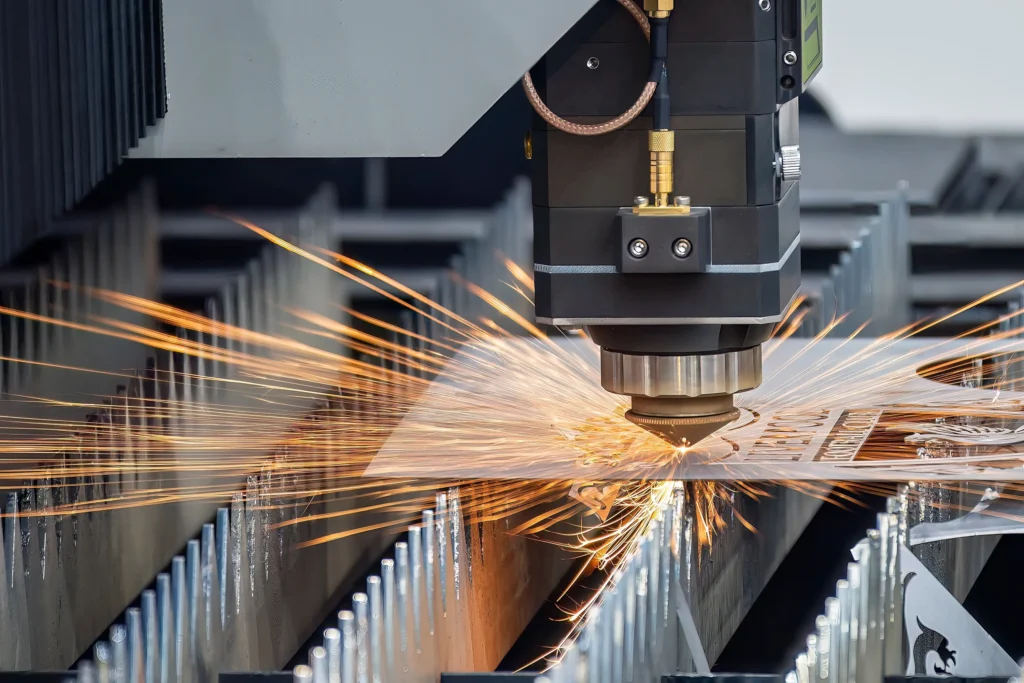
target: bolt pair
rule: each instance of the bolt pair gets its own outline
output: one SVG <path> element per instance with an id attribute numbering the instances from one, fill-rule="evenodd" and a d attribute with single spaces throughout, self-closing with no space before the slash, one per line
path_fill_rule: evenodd
<path id="1" fill-rule="evenodd" d="M 673 205 L 680 208 L 685 207 L 689 207 L 691 203 L 690 197 L 684 196 L 677 196 L 673 198 Z M 649 198 L 641 195 L 634 198 L 633 206 L 640 208 L 645 208 L 649 206 L 650 202 Z"/>
<path id="2" fill-rule="evenodd" d="M 642 258 L 647 255 L 649 248 L 648 242 L 641 238 L 634 238 L 628 245 L 628 252 L 635 258 Z M 672 246 L 672 253 L 678 258 L 687 258 L 690 254 L 692 250 L 692 245 L 688 239 L 680 238 L 675 241 Z"/>

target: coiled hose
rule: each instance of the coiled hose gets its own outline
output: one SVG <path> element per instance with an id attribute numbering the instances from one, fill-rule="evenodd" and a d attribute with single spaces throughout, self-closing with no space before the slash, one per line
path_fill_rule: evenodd
<path id="1" fill-rule="evenodd" d="M 533 108 L 544 120 L 557 129 L 573 135 L 590 136 L 605 134 L 619 129 L 629 124 L 648 106 L 658 87 L 658 76 L 653 76 L 645 86 L 638 99 L 626 112 L 611 120 L 596 124 L 581 124 L 568 121 L 558 116 L 543 102 L 536 89 L 529 72 L 523 76 L 523 85 L 528 99 Z M 647 39 L 651 40 L 651 28 L 647 17 L 641 8 L 631 0 L 618 0 L 619 4 L 627 10 L 639 24 Z"/>

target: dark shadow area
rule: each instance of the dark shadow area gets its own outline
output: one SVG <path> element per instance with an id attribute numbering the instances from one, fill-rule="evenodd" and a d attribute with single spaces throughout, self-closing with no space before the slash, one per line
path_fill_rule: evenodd
<path id="1" fill-rule="evenodd" d="M 1024 565 L 1024 535 L 1003 535 L 964 602 L 964 607 L 993 638 L 1016 660 L 1024 655 L 1024 631 L 1020 625 L 1021 615 L 1024 611 L 1024 593 L 1019 589 L 1022 569 Z"/>
<path id="2" fill-rule="evenodd" d="M 537 672 L 543 671 L 545 663 L 542 658 L 569 635 L 573 624 L 567 619 L 566 609 L 573 605 L 583 606 L 608 579 L 608 572 L 597 570 L 575 582 L 566 592 L 564 581 L 576 575 L 579 570 L 579 564 L 571 566 L 561 584 L 544 604 L 524 630 L 522 634 L 498 666 L 497 671 L 504 672 L 524 671 Z M 563 592 L 567 593 L 556 604 L 556 600 Z"/>

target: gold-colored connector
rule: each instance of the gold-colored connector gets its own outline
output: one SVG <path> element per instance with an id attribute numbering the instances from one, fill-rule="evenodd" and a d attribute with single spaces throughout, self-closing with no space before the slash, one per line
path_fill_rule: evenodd
<path id="1" fill-rule="evenodd" d="M 670 130 L 651 130 L 649 133 L 649 150 L 652 152 L 675 152 L 675 138 L 674 131 Z"/>
<path id="2" fill-rule="evenodd" d="M 673 191 L 675 136 L 673 130 L 651 130 L 649 134 L 650 174 L 650 191 L 654 201 L 652 206 L 648 200 L 634 204 L 633 213 L 659 214 L 661 215 L 686 213 L 690 211 L 689 201 L 681 197 L 669 202 Z"/>
<path id="3" fill-rule="evenodd" d="M 674 0 L 644 0 L 644 9 L 647 14 L 653 18 L 666 18 L 674 8 Z"/>
<path id="4" fill-rule="evenodd" d="M 669 203 L 669 197 L 673 190 L 674 131 L 662 130 L 651 130 L 649 134 L 650 168 L 650 191 L 653 198 L 655 208 L 667 207 Z"/>

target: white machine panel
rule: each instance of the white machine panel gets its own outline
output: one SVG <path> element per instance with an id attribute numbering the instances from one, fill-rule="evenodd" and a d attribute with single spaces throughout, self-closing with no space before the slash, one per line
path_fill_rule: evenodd
<path id="1" fill-rule="evenodd" d="M 822 8 L 824 65 L 811 87 L 838 126 L 847 132 L 892 132 L 974 134 L 1024 134 L 1024 41 L 1020 35 L 1024 22 L 1024 2 L 1017 0 L 856 0 L 826 0 Z"/>
<path id="2" fill-rule="evenodd" d="M 570 28 L 594 5 L 595 0 L 268 0 L 164 0 L 164 28 L 169 110 L 167 116 L 133 154 L 137 157 L 335 157 L 440 156 Z"/>

